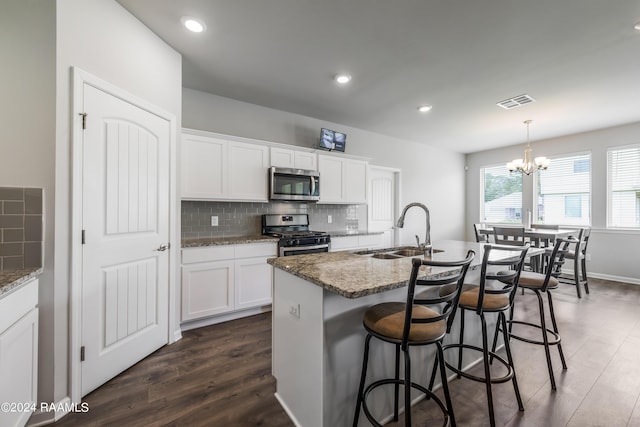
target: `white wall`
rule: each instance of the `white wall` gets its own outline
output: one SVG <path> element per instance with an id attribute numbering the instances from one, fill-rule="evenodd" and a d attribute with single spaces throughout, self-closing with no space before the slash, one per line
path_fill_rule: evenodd
<path id="1" fill-rule="evenodd" d="M 113 0 L 56 0 L 56 9 L 48 11 L 57 31 L 44 35 L 43 40 L 55 42 L 56 55 L 48 67 L 50 90 L 56 89 L 56 104 L 50 105 L 49 116 L 55 111 L 55 157 L 52 151 L 42 158 L 50 169 L 55 164 L 55 209 L 49 208 L 45 215 L 52 218 L 55 210 L 55 242 L 49 239 L 46 259 L 54 259 L 54 280 L 42 284 L 50 287 L 41 301 L 41 326 L 39 386 L 39 401 L 56 402 L 69 395 L 68 372 L 68 335 L 69 331 L 68 308 L 70 269 L 71 173 L 71 124 L 75 117 L 70 117 L 71 105 L 71 67 L 76 66 L 174 114 L 180 124 L 181 116 L 181 56 L 167 45 Z M 32 95 L 30 102 L 38 104 L 41 98 Z M 40 140 L 39 144 L 46 154 L 46 140 Z M 55 2 L 34 1 L 28 3 L 51 4 Z M 55 70 L 55 83 L 50 77 Z M 54 138 L 50 130 L 49 141 Z"/>
<path id="2" fill-rule="evenodd" d="M 531 143 L 533 156 L 553 156 L 590 151 L 592 158 L 592 191 L 591 214 L 593 230 L 591 236 L 588 251 L 591 255 L 591 260 L 588 264 L 588 271 L 602 277 L 640 283 L 640 265 L 637 261 L 637 250 L 640 246 L 640 231 L 606 230 L 606 179 L 607 174 L 606 155 L 608 147 L 640 143 L 640 123 L 625 125 Z M 515 158 L 522 158 L 525 144 L 470 154 L 466 156 L 468 170 L 466 178 L 467 187 L 466 204 L 466 222 L 467 238 L 473 238 L 473 223 L 480 221 L 480 168 L 489 165 L 503 164 Z M 523 183 L 523 212 L 534 208 L 534 199 L 532 177 L 525 176 Z"/>
<path id="3" fill-rule="evenodd" d="M 54 199 L 55 105 L 55 2 L 35 0 L 3 0 L 0 4 L 0 54 L 2 58 L 0 69 L 0 180 L 0 186 L 39 187 L 44 188 L 44 271 L 40 278 L 39 299 L 50 303 L 40 305 L 40 347 L 42 353 L 51 350 L 53 330 L 53 308 L 54 288 L 53 283 Z M 41 360 L 39 370 L 40 376 L 49 386 L 46 391 L 41 391 L 39 395 L 45 397 L 50 395 L 53 370 L 51 364 Z"/>
<path id="4" fill-rule="evenodd" d="M 462 239 L 464 235 L 464 155 L 451 151 L 383 135 L 317 119 L 246 103 L 185 88 L 183 92 L 183 127 L 314 148 L 317 143 L 321 126 L 347 133 L 346 153 L 370 158 L 371 164 L 402 169 L 401 205 L 416 201 L 426 204 L 431 211 L 432 240 L 453 239 Z M 401 230 L 401 244 L 415 244 L 414 235 L 418 234 L 422 241 L 424 234 L 424 214 L 418 210 L 407 213 L 405 228 Z"/>

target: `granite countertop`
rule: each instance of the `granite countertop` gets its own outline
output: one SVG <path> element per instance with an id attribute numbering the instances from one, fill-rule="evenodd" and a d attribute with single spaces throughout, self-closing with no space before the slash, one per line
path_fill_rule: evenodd
<path id="1" fill-rule="evenodd" d="M 182 248 L 211 246 L 253 243 L 272 242 L 277 242 L 279 239 L 275 237 L 260 235 L 251 235 L 249 236 L 234 236 L 226 237 L 204 238 L 194 238 L 182 239 L 181 244 Z"/>
<path id="2" fill-rule="evenodd" d="M 412 268 L 411 257 L 406 257 L 394 259 L 380 259 L 367 256 L 377 252 L 386 252 L 392 249 L 372 251 L 360 251 L 366 255 L 359 255 L 357 251 L 345 251 L 313 254 L 274 258 L 269 259 L 268 263 L 279 269 L 285 271 L 347 298 L 353 299 L 405 286 Z M 434 250 L 443 250 L 433 254 L 432 259 L 439 261 L 450 261 L 461 260 L 465 258 L 468 250 L 473 250 L 477 253 L 469 269 L 476 269 L 481 266 L 483 253 L 483 244 L 479 243 L 447 240 L 433 243 Z M 431 268 L 421 267 L 424 274 L 420 277 L 433 277 L 450 275 L 455 269 L 439 267 Z M 534 255 L 540 249 L 530 248 L 530 254 Z"/>
<path id="3" fill-rule="evenodd" d="M 19 288 L 31 279 L 36 277 L 42 273 L 42 268 L 31 268 L 27 269 L 8 271 L 0 271 L 0 298 L 2 298 L 15 290 Z"/>

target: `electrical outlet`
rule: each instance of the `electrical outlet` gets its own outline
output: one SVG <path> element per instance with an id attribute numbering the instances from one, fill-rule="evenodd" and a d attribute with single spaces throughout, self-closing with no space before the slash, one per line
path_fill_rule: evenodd
<path id="1" fill-rule="evenodd" d="M 211 216 L 211 226 L 213 226 L 217 227 L 218 225 L 218 216 Z"/>
<path id="2" fill-rule="evenodd" d="M 300 317 L 300 304 L 296 304 L 298 305 L 294 305 L 290 306 L 290 314 L 295 317 L 299 319 Z"/>
<path id="3" fill-rule="evenodd" d="M 332 216 L 330 215 L 328 215 L 327 219 L 328 223 L 332 223 Z"/>

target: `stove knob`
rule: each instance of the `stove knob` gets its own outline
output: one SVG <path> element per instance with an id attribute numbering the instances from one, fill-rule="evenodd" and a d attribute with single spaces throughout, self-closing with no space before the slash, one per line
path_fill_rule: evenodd
<path id="1" fill-rule="evenodd" d="M 315 241 L 316 244 L 321 244 L 323 239 L 321 238 L 316 238 Z"/>
<path id="2" fill-rule="evenodd" d="M 294 239 L 296 240 L 292 240 L 292 246 L 299 246 L 300 242 L 298 239 Z"/>

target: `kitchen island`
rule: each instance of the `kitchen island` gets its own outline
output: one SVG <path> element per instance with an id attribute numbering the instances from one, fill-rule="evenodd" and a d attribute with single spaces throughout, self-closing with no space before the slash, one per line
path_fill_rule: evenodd
<path id="1" fill-rule="evenodd" d="M 277 381 L 276 397 L 294 423 L 303 427 L 330 426 L 348 426 L 352 424 L 361 369 L 365 332 L 362 322 L 363 313 L 371 306 L 382 302 L 407 300 L 405 286 L 411 272 L 411 256 L 385 260 L 373 256 L 380 251 L 336 252 L 273 258 L 267 261 L 274 266 L 273 333 L 273 374 Z M 478 281 L 484 246 L 476 242 L 441 241 L 434 243 L 433 260 L 448 261 L 465 259 L 468 249 L 477 253 L 467 275 L 468 281 Z M 392 347 L 372 340 L 367 381 L 393 376 L 395 354 Z M 434 358 L 432 346 L 412 349 L 412 360 L 426 360 L 426 363 L 414 363 L 412 377 L 426 384 Z M 379 421 L 389 417 L 392 412 L 392 388 L 370 395 L 370 407 Z M 471 315 L 465 330 L 465 343 L 480 344 L 480 329 Z M 428 270 L 423 266 L 423 277 L 452 274 L 443 268 Z M 474 364 L 478 355 L 469 351 L 464 353 L 464 367 Z M 459 333 L 457 321 L 451 334 L 445 338 L 445 343 L 456 341 Z M 488 316 L 489 328 L 496 322 L 493 316 Z M 367 425 L 366 418 L 361 417 L 361 425 Z M 414 399 L 421 399 L 417 392 Z M 457 354 L 448 354 L 453 359 Z"/>

